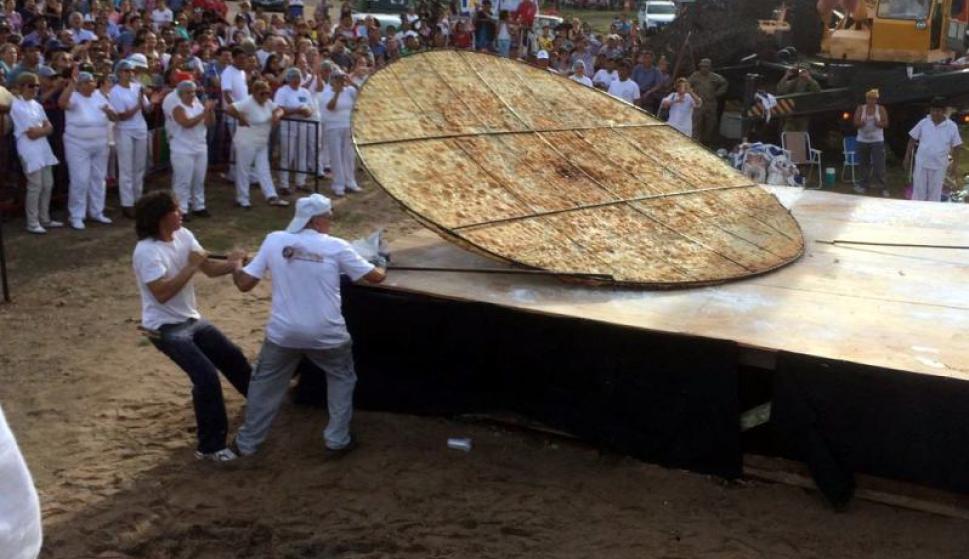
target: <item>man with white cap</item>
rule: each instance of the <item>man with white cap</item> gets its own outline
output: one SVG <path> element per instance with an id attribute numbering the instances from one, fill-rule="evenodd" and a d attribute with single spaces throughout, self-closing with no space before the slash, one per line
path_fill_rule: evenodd
<path id="1" fill-rule="evenodd" d="M 593 87 L 593 84 L 591 80 L 586 74 L 586 67 L 583 60 L 576 60 L 572 65 L 572 69 L 573 73 L 570 77 L 570 79 L 588 87 Z"/>
<path id="2" fill-rule="evenodd" d="M 252 262 L 232 275 L 236 285 L 243 293 L 252 290 L 269 271 L 272 277 L 272 308 L 256 370 L 250 383 L 245 421 L 236 438 L 237 450 L 243 455 L 252 455 L 265 439 L 298 364 L 304 356 L 325 372 L 327 381 L 327 400 L 330 419 L 323 435 L 326 450 L 344 452 L 352 449 L 354 444 L 349 429 L 352 412 L 352 400 L 356 379 L 353 362 L 351 338 L 341 312 L 340 274 L 344 274 L 354 281 L 361 279 L 377 284 L 385 279 L 384 269 L 366 261 L 345 241 L 329 235 L 332 217 L 332 206 L 329 199 L 317 193 L 297 200 L 294 218 L 285 230 L 269 233 Z M 375 264 L 385 265 L 385 260 Z"/>
<path id="3" fill-rule="evenodd" d="M 548 52 L 544 50 L 540 50 L 536 55 L 535 65 L 539 68 L 547 70 L 553 73 L 558 73 L 556 70 L 550 67 L 550 57 Z"/>

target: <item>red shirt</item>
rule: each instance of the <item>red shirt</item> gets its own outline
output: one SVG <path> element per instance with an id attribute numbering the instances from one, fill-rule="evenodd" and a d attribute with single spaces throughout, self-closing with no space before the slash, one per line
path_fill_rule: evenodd
<path id="1" fill-rule="evenodd" d="M 460 32 L 455 32 L 453 36 L 453 45 L 457 48 L 470 48 L 472 44 L 472 34 L 468 31 L 462 31 Z"/>
<path id="2" fill-rule="evenodd" d="M 537 12 L 537 4 L 531 0 L 523 0 L 519 5 L 515 13 L 518 21 L 529 28 L 533 25 Z"/>

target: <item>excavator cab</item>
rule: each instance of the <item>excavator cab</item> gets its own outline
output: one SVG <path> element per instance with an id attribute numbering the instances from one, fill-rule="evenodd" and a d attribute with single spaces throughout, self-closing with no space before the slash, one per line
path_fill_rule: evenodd
<path id="1" fill-rule="evenodd" d="M 822 20 L 831 24 L 833 14 L 841 16 L 835 24 L 825 28 L 821 45 L 821 54 L 827 58 L 856 61 L 878 61 L 912 63 L 933 63 L 952 58 L 965 49 L 967 23 L 969 23 L 969 0 L 858 0 L 851 12 L 842 14 L 833 9 L 821 13 Z"/>

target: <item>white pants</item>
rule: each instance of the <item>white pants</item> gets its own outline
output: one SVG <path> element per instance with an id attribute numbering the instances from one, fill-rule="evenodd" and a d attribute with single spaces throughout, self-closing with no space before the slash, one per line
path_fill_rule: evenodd
<path id="1" fill-rule="evenodd" d="M 310 121 L 285 121 L 280 124 L 280 148 L 279 167 L 283 169 L 279 175 L 281 185 L 285 186 L 289 185 L 289 170 L 297 171 L 294 180 L 296 185 L 300 187 L 305 185 L 308 172 L 312 172 L 310 161 L 313 156 L 315 127 Z"/>
<path id="2" fill-rule="evenodd" d="M 277 194 L 273 184 L 270 171 L 268 143 L 260 145 L 252 145 L 244 142 L 234 144 L 235 150 L 235 160 L 243 169 L 253 165 L 263 194 L 266 199 L 275 198 Z M 235 180 L 236 190 L 236 202 L 244 206 L 250 205 L 250 189 L 248 181 L 237 176 Z"/>
<path id="3" fill-rule="evenodd" d="M 355 178 L 355 157 L 351 137 L 351 131 L 349 127 L 344 127 L 333 129 L 328 127 L 325 131 L 325 144 L 328 150 L 333 177 L 332 190 L 337 194 L 343 194 L 346 186 L 357 186 Z"/>
<path id="4" fill-rule="evenodd" d="M 121 205 L 127 208 L 133 207 L 135 203 L 142 195 L 147 159 L 147 137 L 135 137 L 126 131 L 115 129 L 115 136 L 118 165 L 118 183 Z"/>
<path id="5" fill-rule="evenodd" d="M 173 171 L 173 187 L 179 206 L 180 211 L 184 214 L 190 210 L 197 211 L 205 209 L 204 180 L 208 163 L 207 158 L 207 148 L 198 153 L 191 154 L 171 153 L 171 163 Z"/>
<path id="6" fill-rule="evenodd" d="M 109 148 L 106 136 L 103 140 L 84 140 L 74 139 L 69 135 L 64 135 L 64 146 L 70 180 L 68 208 L 71 220 L 83 220 L 88 216 L 99 216 L 103 214 L 105 201 L 105 185 Z"/>
<path id="7" fill-rule="evenodd" d="M 238 125 L 237 119 L 227 115 L 224 117 L 226 125 L 228 141 L 233 142 Z M 235 180 L 235 174 L 236 162 L 230 162 L 226 176 L 230 180 Z M 257 178 L 254 169 L 250 166 L 248 173 L 248 178 L 250 182 L 256 182 Z"/>
<path id="8" fill-rule="evenodd" d="M 47 224 L 51 221 L 49 211 L 53 181 L 52 166 L 47 166 L 26 175 L 27 187 L 25 204 L 26 222 L 28 227 L 34 227 Z"/>
<path id="9" fill-rule="evenodd" d="M 913 193 L 912 200 L 929 201 L 933 201 L 937 202 L 941 201 L 941 195 L 946 169 L 927 169 L 916 161 L 913 177 Z"/>
<path id="10" fill-rule="evenodd" d="M 329 154 L 325 147 L 325 127 L 324 123 L 320 122 L 318 128 L 318 175 L 322 176 L 326 168 L 330 167 Z"/>

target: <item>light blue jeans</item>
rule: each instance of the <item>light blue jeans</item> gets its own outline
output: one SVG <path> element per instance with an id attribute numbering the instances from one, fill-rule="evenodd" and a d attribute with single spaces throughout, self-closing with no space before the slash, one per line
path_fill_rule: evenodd
<path id="1" fill-rule="evenodd" d="M 334 349 L 314 350 L 286 348 L 265 340 L 260 353 L 257 366 L 249 385 L 245 421 L 236 438 L 236 445 L 243 455 L 253 454 L 268 435 L 271 424 L 281 405 L 293 374 L 304 355 L 326 373 L 329 421 L 323 433 L 326 447 L 332 449 L 341 449 L 350 443 L 349 429 L 352 413 L 352 401 L 356 380 L 353 362 L 351 341 Z"/>
<path id="2" fill-rule="evenodd" d="M 508 58 L 510 53 L 511 39 L 497 39 L 497 47 L 499 55 L 502 57 Z"/>

